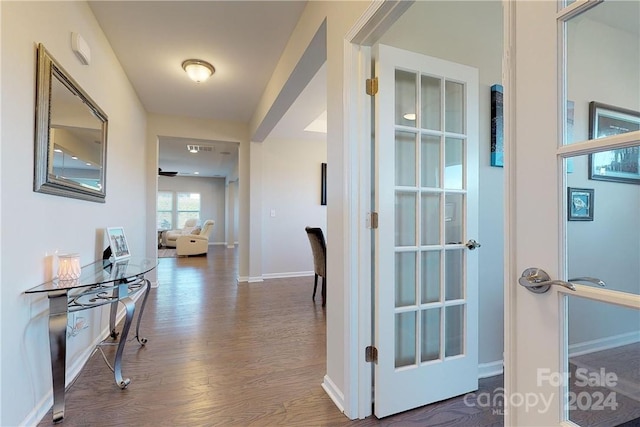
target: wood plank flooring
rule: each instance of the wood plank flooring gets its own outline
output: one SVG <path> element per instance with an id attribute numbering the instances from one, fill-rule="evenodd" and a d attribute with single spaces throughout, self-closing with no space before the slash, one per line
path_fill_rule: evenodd
<path id="1" fill-rule="evenodd" d="M 254 284 L 237 284 L 237 250 L 211 247 L 207 256 L 159 259 L 158 272 L 160 287 L 151 291 L 141 327 L 141 334 L 150 340 L 144 348 L 134 340 L 127 344 L 123 361 L 123 375 L 132 379 L 127 389 L 121 391 L 114 383 L 113 376 L 98 353 L 94 354 L 67 393 L 64 426 L 466 426 L 502 426 L 502 415 L 492 413 L 492 408 L 468 404 L 460 397 L 379 420 L 374 417 L 351 422 L 340 412 L 320 386 L 326 370 L 325 312 L 317 295 L 315 304 L 311 299 L 313 278 L 276 279 Z M 503 384 L 500 376 L 481 381 L 481 390 L 492 393 Z M 109 360 L 113 360 L 115 347 L 103 347 Z M 39 425 L 47 426 L 52 424 L 50 411 Z"/>

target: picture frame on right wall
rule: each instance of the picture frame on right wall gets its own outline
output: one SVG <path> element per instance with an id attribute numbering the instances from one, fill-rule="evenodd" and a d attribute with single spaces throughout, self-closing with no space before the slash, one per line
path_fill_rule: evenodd
<path id="1" fill-rule="evenodd" d="M 568 187 L 567 201 L 568 211 L 568 221 L 593 221 L 594 217 L 594 189 L 576 188 Z"/>
<path id="2" fill-rule="evenodd" d="M 635 184 L 640 184 L 640 146 L 636 146 L 589 154 L 588 178 L 593 180 L 608 181 Z M 595 139 L 640 130 L 640 112 L 591 101 L 589 105 L 589 139 Z"/>

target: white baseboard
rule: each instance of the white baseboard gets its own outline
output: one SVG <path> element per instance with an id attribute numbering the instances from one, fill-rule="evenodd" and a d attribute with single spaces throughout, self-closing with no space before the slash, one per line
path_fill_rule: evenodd
<path id="1" fill-rule="evenodd" d="M 211 246 L 225 246 L 226 244 L 226 242 L 209 242 L 208 245 Z"/>
<path id="2" fill-rule="evenodd" d="M 503 373 L 503 360 L 492 361 L 494 362 L 482 363 L 478 364 L 478 378 L 481 379 L 495 376 Z"/>
<path id="3" fill-rule="evenodd" d="M 632 332 L 575 344 L 569 346 L 569 358 L 600 351 L 640 342 L 640 332 Z M 487 363 L 480 363 L 478 366 L 478 378 L 481 379 L 503 374 L 503 360 L 496 361 Z"/>
<path id="4" fill-rule="evenodd" d="M 105 340 L 110 334 L 109 324 L 107 323 L 101 332 L 85 350 L 80 353 L 79 357 L 77 357 L 74 363 L 66 367 L 65 376 L 65 388 L 69 387 L 80 373 L 94 352 L 96 346 Z M 38 403 L 35 407 L 20 424 L 22 426 L 31 426 L 39 424 L 47 414 L 53 405 L 53 389 L 51 388 Z M 125 308 L 121 306 L 117 313 L 116 320 L 117 325 L 125 316 Z M 144 294 L 144 292 L 141 292 L 131 297 L 135 304 Z M 107 304 L 105 307 L 111 308 Z"/>
<path id="5" fill-rule="evenodd" d="M 267 273 L 261 276 L 265 279 L 275 279 L 284 278 L 303 277 L 314 276 L 314 272 L 312 271 L 303 271 L 299 272 L 294 272 L 272 273 Z"/>
<path id="6" fill-rule="evenodd" d="M 621 346 L 640 342 L 640 332 L 635 331 L 627 333 L 579 343 L 575 344 L 569 346 L 569 357 L 573 357 L 609 349 Z"/>
<path id="7" fill-rule="evenodd" d="M 323 380 L 322 387 L 334 403 L 343 414 L 344 412 L 344 395 L 327 375 L 325 375 Z"/>
<path id="8" fill-rule="evenodd" d="M 238 276 L 237 281 L 239 283 L 256 283 L 263 282 L 263 277 L 261 276 Z"/>

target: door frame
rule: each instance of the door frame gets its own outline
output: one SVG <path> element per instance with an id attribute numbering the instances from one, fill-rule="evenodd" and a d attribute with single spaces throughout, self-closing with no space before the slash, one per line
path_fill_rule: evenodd
<path id="1" fill-rule="evenodd" d="M 344 67 L 343 71 L 345 112 L 343 133 L 346 143 L 343 148 L 345 161 L 343 171 L 349 189 L 348 206 L 344 213 L 345 233 L 345 253 L 349 254 L 347 279 L 345 289 L 345 323 L 350 326 L 345 334 L 345 346 L 347 357 L 345 363 L 344 414 L 351 419 L 364 418 L 373 414 L 372 409 L 373 397 L 372 364 L 365 361 L 365 348 L 373 343 L 373 332 L 372 307 L 373 303 L 372 280 L 372 235 L 368 218 L 372 203 L 372 188 L 371 165 L 372 159 L 371 116 L 372 106 L 371 99 L 365 92 L 366 80 L 372 76 L 371 47 L 402 14 L 413 4 L 414 0 L 372 1 L 344 38 Z"/>

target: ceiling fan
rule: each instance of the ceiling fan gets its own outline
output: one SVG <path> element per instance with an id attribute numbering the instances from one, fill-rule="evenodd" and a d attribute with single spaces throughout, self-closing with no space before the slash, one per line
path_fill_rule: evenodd
<path id="1" fill-rule="evenodd" d="M 179 173 L 176 171 L 163 171 L 162 168 L 158 168 L 158 175 L 170 177 L 174 177 Z"/>

